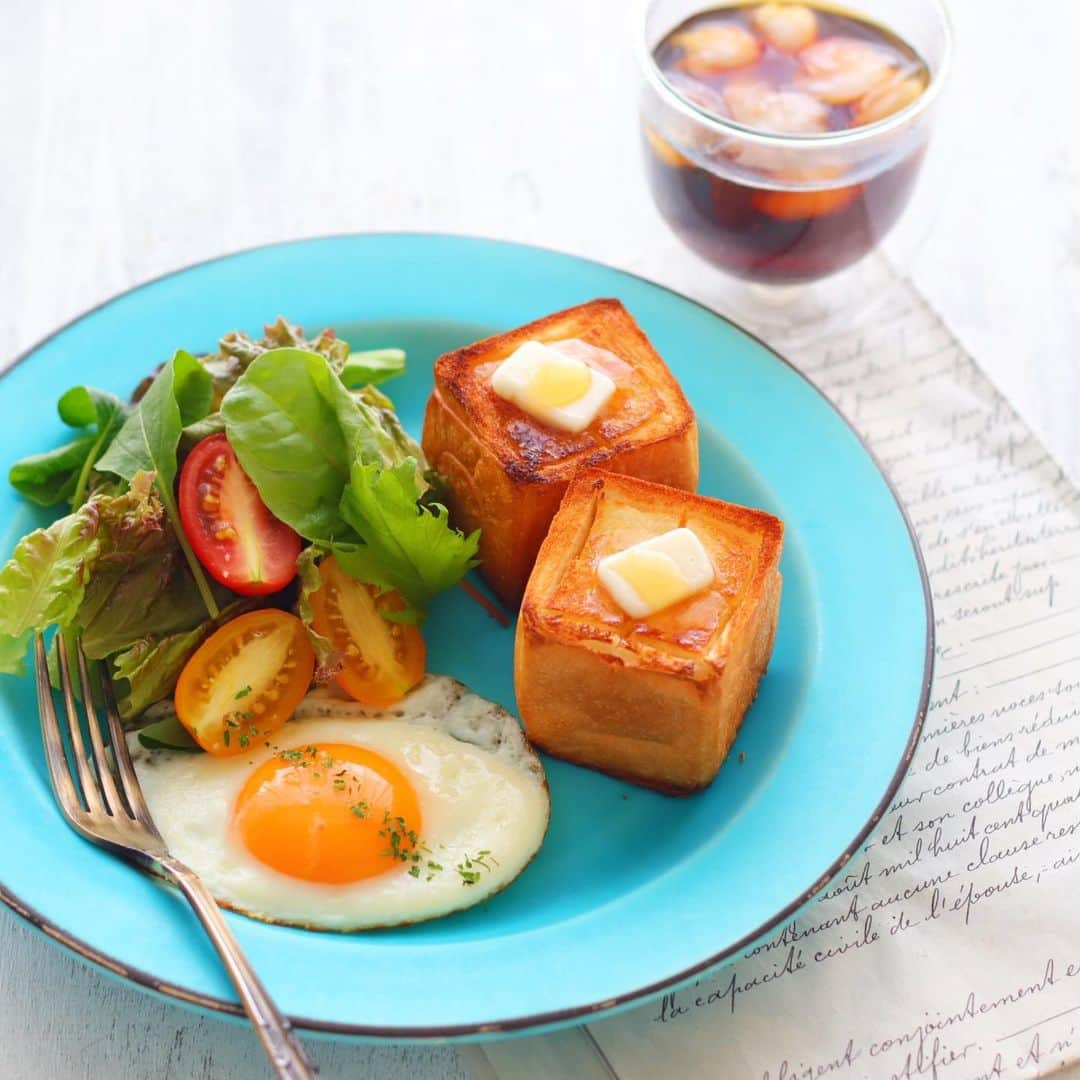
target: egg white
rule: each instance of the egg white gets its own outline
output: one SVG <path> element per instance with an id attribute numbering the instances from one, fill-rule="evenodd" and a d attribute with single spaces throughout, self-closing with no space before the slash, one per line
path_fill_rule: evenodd
<path id="1" fill-rule="evenodd" d="M 346 931 L 419 922 L 472 906 L 509 885 L 538 851 L 548 826 L 550 802 L 542 766 L 512 715 L 448 677 L 429 676 L 392 710 L 368 709 L 323 690 L 308 695 L 292 720 L 270 738 L 272 745 L 231 757 L 145 749 L 133 735 L 129 740 L 133 761 L 151 814 L 172 853 L 198 873 L 219 902 L 253 917 L 311 928 Z M 423 824 L 420 838 L 443 869 L 431 878 L 411 876 L 403 863 L 377 877 L 347 884 L 323 884 L 292 878 L 260 862 L 244 847 L 233 826 L 233 806 L 250 773 L 277 751 L 319 743 L 347 743 L 379 752 L 407 775 L 417 795 Z M 468 886 L 454 867 L 483 850 L 492 854 L 477 883 Z"/>

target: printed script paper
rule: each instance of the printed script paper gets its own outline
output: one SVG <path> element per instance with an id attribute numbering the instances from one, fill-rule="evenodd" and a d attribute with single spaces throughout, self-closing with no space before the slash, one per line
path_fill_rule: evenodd
<path id="1" fill-rule="evenodd" d="M 905 286 L 867 330 L 800 353 L 800 365 L 857 426 L 894 481 L 918 532 L 932 584 L 937 630 L 935 681 L 923 736 L 907 778 L 873 839 L 808 910 L 711 977 L 642 1008 L 590 1026 L 583 1035 L 494 1044 L 485 1052 L 500 1076 L 551 1076 L 553 1055 L 563 1052 L 562 1073 L 642 1078 L 667 1077 L 958 1077 L 1026 1077 L 1046 1074 L 1080 1057 L 1080 495 L 924 302 Z M 606 1060 L 586 1050 L 590 1036 Z"/>

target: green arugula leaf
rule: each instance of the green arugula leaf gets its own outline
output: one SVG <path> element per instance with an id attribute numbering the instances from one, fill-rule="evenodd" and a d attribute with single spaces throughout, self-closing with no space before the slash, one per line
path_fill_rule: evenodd
<path id="1" fill-rule="evenodd" d="M 218 614 L 219 608 L 202 568 L 191 549 L 181 525 L 173 491 L 177 468 L 177 450 L 183 428 L 203 418 L 212 403 L 213 386 L 211 377 L 199 362 L 182 349 L 162 368 L 97 465 L 101 471 L 112 472 L 130 482 L 137 472 L 153 473 L 158 494 L 189 567 L 206 609 L 212 617 Z"/>
<path id="2" fill-rule="evenodd" d="M 126 421 L 99 464 L 101 470 L 114 473 L 129 481 L 138 471 L 155 472 L 159 489 L 168 487 L 170 501 L 172 484 L 176 474 L 176 450 L 182 428 L 204 417 L 212 400 L 212 379 L 195 358 L 181 349 L 159 372 L 142 398 L 138 407 Z"/>
<path id="3" fill-rule="evenodd" d="M 0 570 L 0 673 L 22 674 L 29 641 L 34 631 L 42 631 L 55 624 L 70 625 L 82 601 L 92 567 L 100 550 L 101 540 L 97 510 L 94 500 L 44 529 L 35 530 L 20 541 L 8 563 Z"/>
<path id="4" fill-rule="evenodd" d="M 96 441 L 95 435 L 85 435 L 52 450 L 22 458 L 12 466 L 9 472 L 9 482 L 24 497 L 41 506 L 51 506 L 73 497 L 82 469 L 90 456 Z"/>
<path id="5" fill-rule="evenodd" d="M 51 506 L 70 498 L 77 508 L 85 499 L 91 472 L 128 415 L 129 409 L 115 396 L 89 387 L 78 386 L 70 389 L 60 398 L 57 408 L 61 418 L 69 427 L 93 429 L 66 444 L 47 452 L 29 456 L 15 463 L 9 473 L 9 481 L 23 496 L 40 505 Z"/>
<path id="6" fill-rule="evenodd" d="M 404 372 L 407 355 L 401 349 L 388 348 L 348 354 L 339 372 L 339 376 L 344 385 L 351 389 L 369 385 L 375 385 Z"/>
<path id="7" fill-rule="evenodd" d="M 357 461 L 351 471 L 350 484 L 342 498 L 341 513 L 363 542 L 364 546 L 334 545 L 334 553 L 345 572 L 382 590 L 397 589 L 407 601 L 416 617 L 423 614 L 434 595 L 454 585 L 476 562 L 479 530 L 467 537 L 450 526 L 446 508 L 438 504 L 420 505 L 415 460 L 407 459 L 390 469 Z"/>

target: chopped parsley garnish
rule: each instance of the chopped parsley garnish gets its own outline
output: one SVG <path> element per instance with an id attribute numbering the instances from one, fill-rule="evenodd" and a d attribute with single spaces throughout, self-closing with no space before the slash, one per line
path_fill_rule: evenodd
<path id="1" fill-rule="evenodd" d="M 402 847 L 406 840 L 411 849 L 415 849 L 419 843 L 417 833 L 413 830 L 409 829 L 403 817 L 391 817 L 389 811 L 384 811 L 383 828 L 379 830 L 379 835 L 386 838 L 391 846 L 380 853 L 399 861 L 405 862 L 410 861 L 410 851 Z M 416 855 L 411 861 L 417 862 L 420 856 Z"/>
<path id="2" fill-rule="evenodd" d="M 252 688 L 250 685 L 246 685 L 234 694 L 234 700 L 240 700 L 248 695 L 252 692 Z"/>
<path id="3" fill-rule="evenodd" d="M 456 865 L 455 869 L 461 878 L 464 885 L 469 886 L 474 885 L 479 882 L 481 875 L 481 869 L 490 871 L 497 863 L 490 851 L 485 849 L 472 856 L 466 855 L 462 861 Z"/>
<path id="4" fill-rule="evenodd" d="M 350 806 L 349 809 L 355 816 L 362 820 L 366 818 L 368 810 L 368 805 L 366 801 L 361 801 Z"/>

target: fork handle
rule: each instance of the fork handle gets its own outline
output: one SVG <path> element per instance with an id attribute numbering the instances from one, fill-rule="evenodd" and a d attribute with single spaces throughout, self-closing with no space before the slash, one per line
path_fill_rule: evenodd
<path id="1" fill-rule="evenodd" d="M 295 1035 L 287 1019 L 279 1012 L 261 981 L 251 966 L 227 924 L 217 903 L 197 874 L 180 861 L 169 855 L 156 860 L 174 879 L 195 912 L 215 947 L 236 989 L 258 1037 L 278 1077 L 284 1080 L 313 1080 L 318 1074 Z"/>

